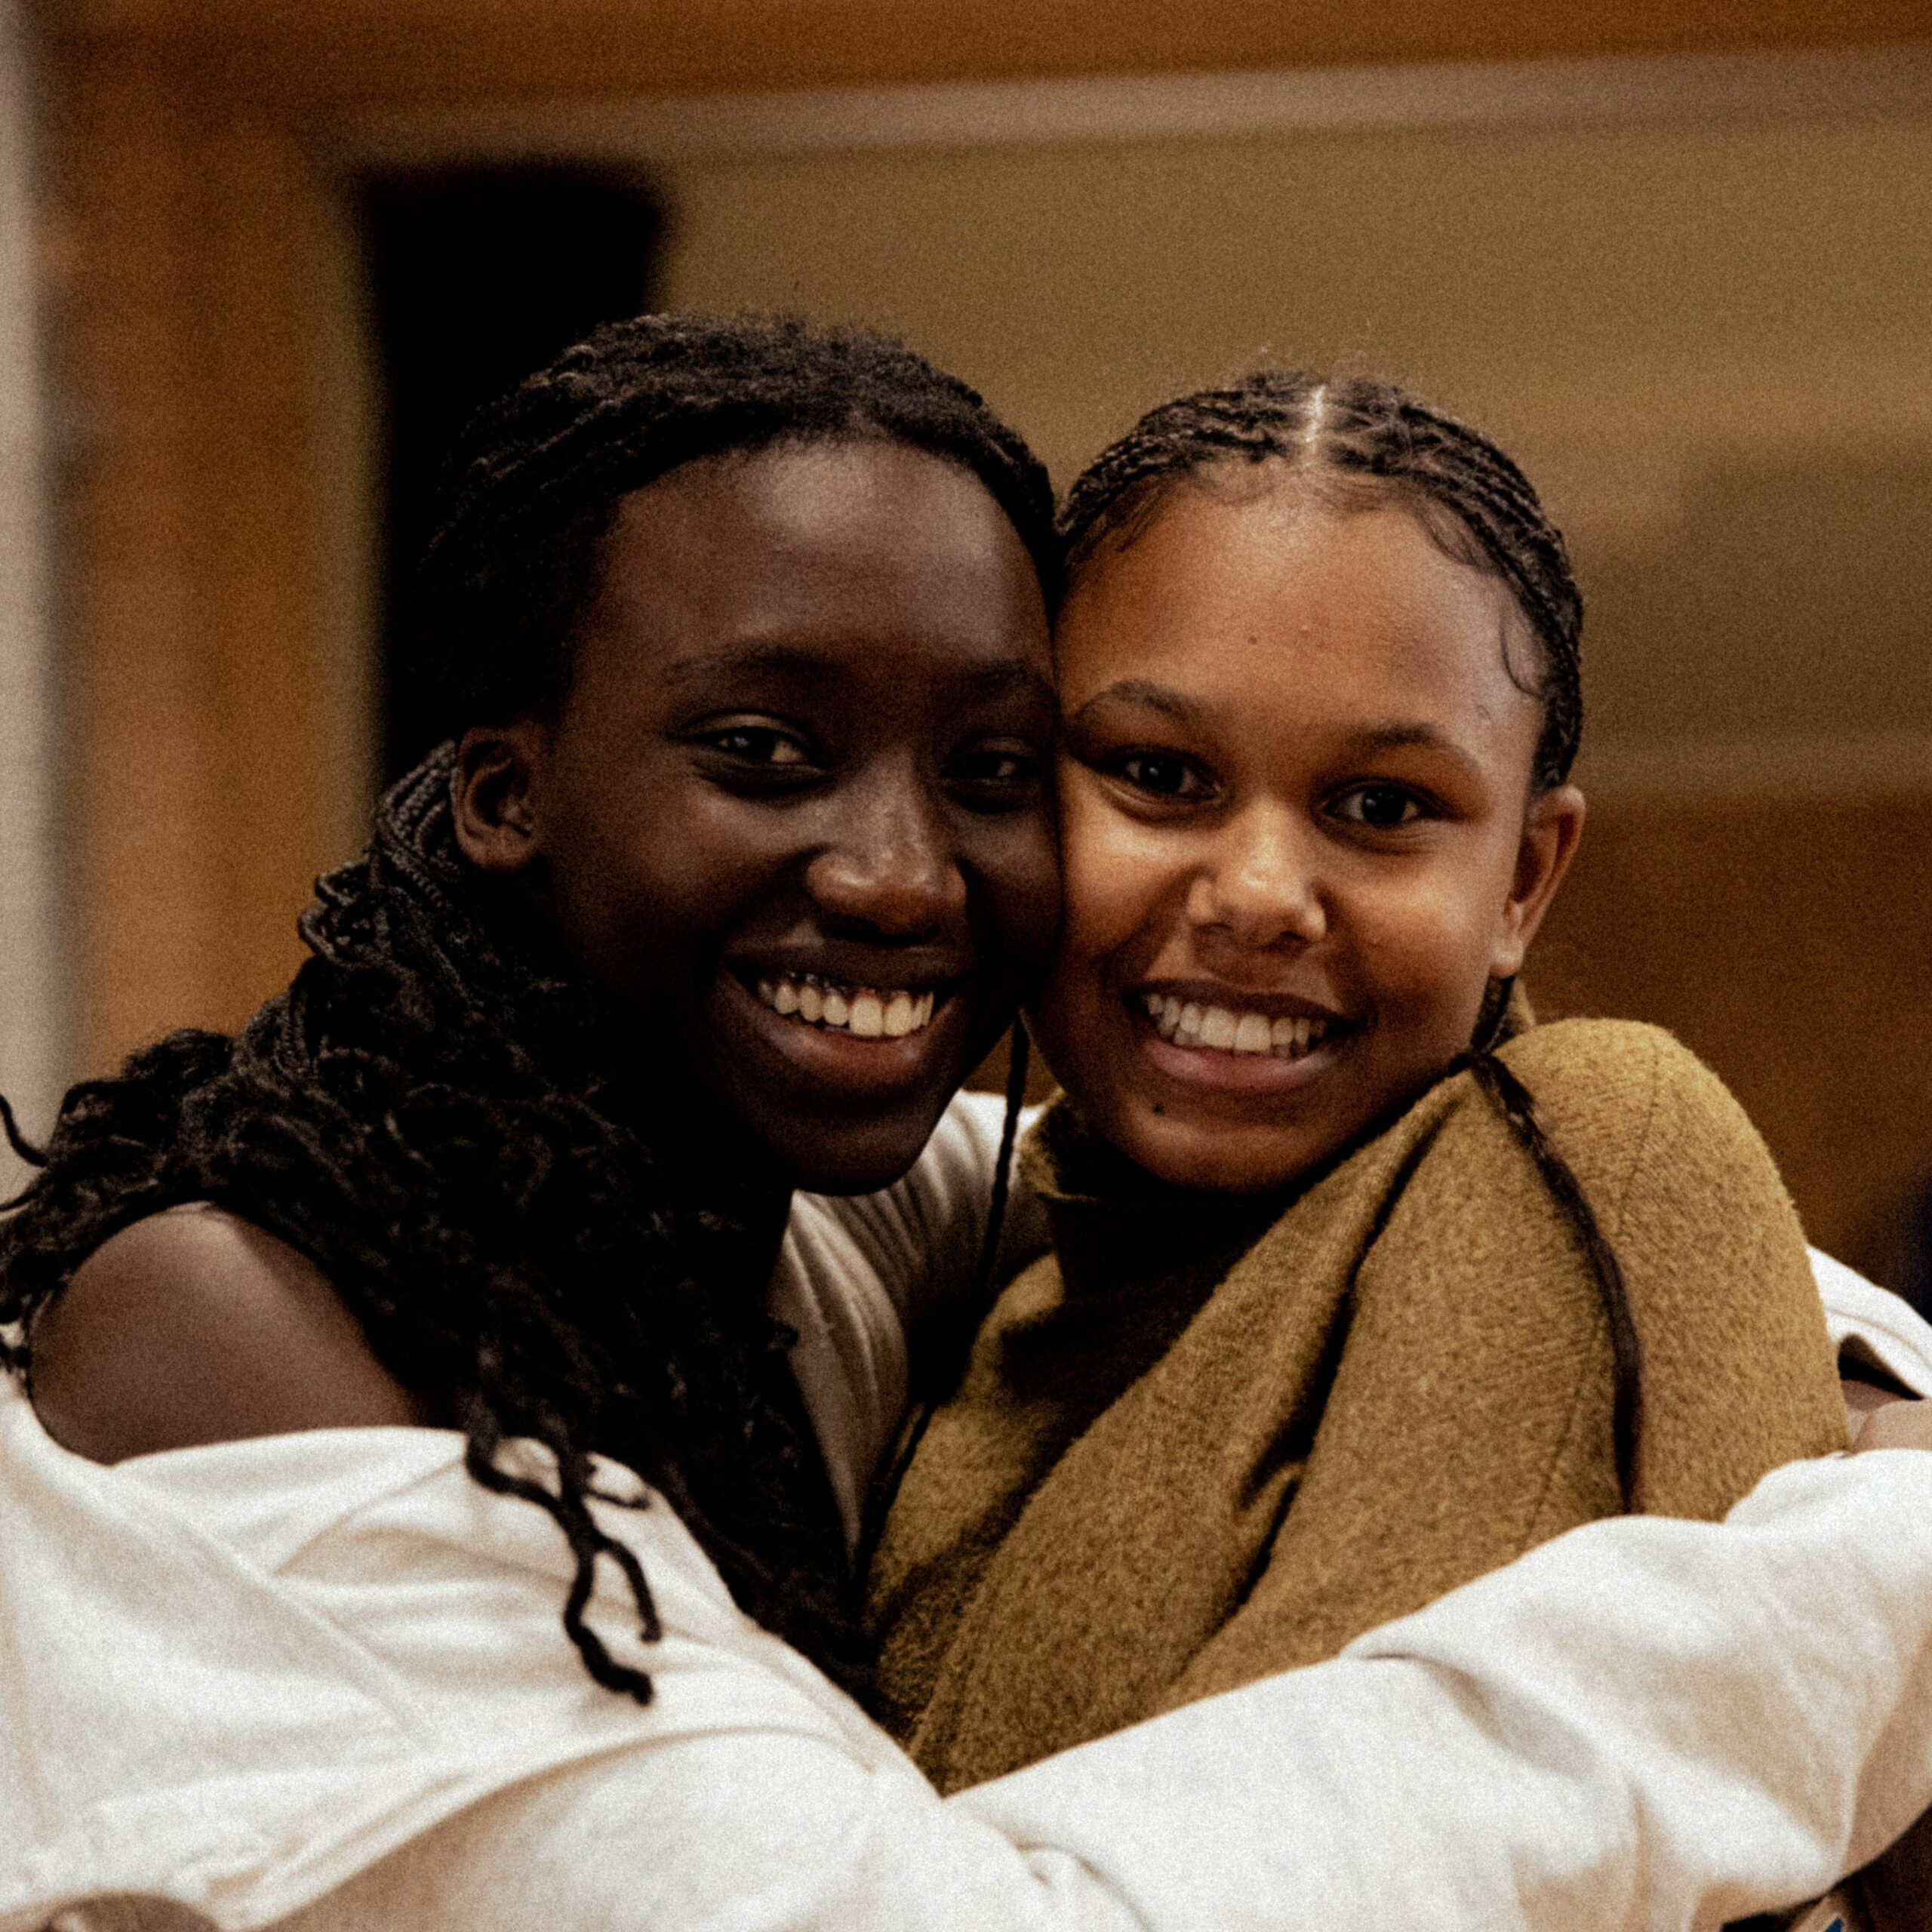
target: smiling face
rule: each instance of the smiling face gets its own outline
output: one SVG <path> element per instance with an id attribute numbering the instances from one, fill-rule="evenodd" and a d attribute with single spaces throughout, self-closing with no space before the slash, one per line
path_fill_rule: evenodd
<path id="1" fill-rule="evenodd" d="M 645 1050 L 746 1133 L 789 1183 L 828 1191 L 871 1189 L 892 1180 L 914 1160 L 952 1092 L 1004 1027 L 1051 940 L 1058 885 L 1044 771 L 1054 720 L 1044 605 L 1027 550 L 989 493 L 964 468 L 889 441 L 865 441 L 726 456 L 691 463 L 624 500 L 606 544 L 598 586 L 577 640 L 571 687 L 558 718 L 468 734 L 463 742 L 457 832 L 473 860 L 529 882 L 574 958 L 637 1018 Z"/>
<path id="2" fill-rule="evenodd" d="M 1542 706 L 1513 683 L 1506 662 L 1534 663 L 1526 625 L 1501 581 L 1447 557 L 1404 509 L 1331 512 L 1287 478 L 1232 493 L 1204 481 L 1173 489 L 1137 537 L 1103 545 L 1069 589 L 1056 636 L 1065 734 L 1060 760 L 1065 928 L 1034 1029 L 1055 1072 L 1098 1129 L 1142 1167 L 1177 1184 L 1241 1192 L 1278 1186 L 1304 1173 L 1432 1083 L 1469 1042 L 1491 982 L 1515 974 L 1581 831 L 1583 799 L 1571 787 L 1528 795 Z"/>

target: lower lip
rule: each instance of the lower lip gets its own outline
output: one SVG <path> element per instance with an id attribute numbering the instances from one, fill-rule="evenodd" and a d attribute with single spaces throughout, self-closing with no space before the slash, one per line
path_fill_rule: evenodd
<path id="1" fill-rule="evenodd" d="M 1146 1058 L 1158 1072 L 1177 1083 L 1198 1090 L 1269 1095 L 1294 1092 L 1310 1084 L 1335 1063 L 1349 1036 L 1346 1033 L 1324 1041 L 1294 1059 L 1281 1059 L 1271 1054 L 1239 1054 L 1211 1048 L 1182 1047 L 1161 1038 L 1147 1020 L 1130 1013 Z"/>
<path id="2" fill-rule="evenodd" d="M 817 1083 L 848 1093 L 886 1094 L 916 1087 L 930 1077 L 933 1059 L 946 1051 L 963 1004 L 957 997 L 943 999 L 924 1028 L 898 1037 L 861 1037 L 841 1029 L 826 1029 L 777 1014 L 728 971 L 723 975 L 727 995 L 748 1009 L 755 1030 L 805 1075 Z"/>

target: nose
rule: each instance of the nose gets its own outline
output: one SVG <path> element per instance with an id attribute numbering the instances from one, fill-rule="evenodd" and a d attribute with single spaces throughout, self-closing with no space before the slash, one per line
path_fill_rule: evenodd
<path id="1" fill-rule="evenodd" d="M 1217 829 L 1209 858 L 1190 883 L 1186 903 L 1189 921 L 1203 934 L 1219 934 L 1244 949 L 1261 949 L 1286 943 L 1308 943 L 1320 940 L 1326 932 L 1327 915 L 1316 869 L 1316 854 L 1292 812 L 1270 801 L 1258 801 L 1231 816 Z"/>
<path id="2" fill-rule="evenodd" d="M 830 924 L 902 943 L 929 938 L 965 908 L 968 891 L 941 808 L 910 764 L 896 761 L 866 774 L 863 780 L 841 788 L 835 820 L 804 874 L 807 890 Z"/>

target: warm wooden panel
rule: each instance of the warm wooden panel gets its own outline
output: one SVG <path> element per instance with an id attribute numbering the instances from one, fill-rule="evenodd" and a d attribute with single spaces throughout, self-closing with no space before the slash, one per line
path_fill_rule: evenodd
<path id="1" fill-rule="evenodd" d="M 195 383 L 199 201 L 192 146 L 175 105 L 151 77 L 117 69 L 89 72 L 74 90 L 68 219 L 76 238 L 65 341 L 69 380 L 80 398 L 85 441 L 69 533 L 73 564 L 69 621 L 73 743 L 70 752 L 80 889 L 75 893 L 84 1049 L 96 1065 L 167 1024 L 217 1017 L 223 932 L 214 669 L 205 648 L 194 568 L 200 539 L 192 450 L 205 418 Z"/>
<path id="2" fill-rule="evenodd" d="M 1759 1125 L 1780 1161 L 1814 1241 L 1847 1260 L 1882 1272 L 1889 1263 L 1899 1204 L 1932 1173 L 1932 799 L 1914 795 L 1825 801 L 1767 797 L 1597 803 L 1577 862 L 1533 956 L 1527 980 L 1543 1011 L 1638 1017 L 1667 1026 L 1720 1072 Z"/>
<path id="3" fill-rule="evenodd" d="M 293 924 L 315 871 L 341 856 L 323 773 L 327 589 L 320 580 L 317 402 L 310 354 L 321 316 L 316 252 L 325 207 L 300 149 L 281 129 L 202 115 L 158 76 L 118 63 L 99 63 L 78 77 L 71 100 L 66 217 L 72 241 L 64 373 L 82 402 L 85 439 L 72 522 L 75 795 L 80 849 L 83 1027 L 88 1060 L 100 1065 L 172 1025 L 232 1025 L 288 976 L 300 955 Z"/>
<path id="4" fill-rule="evenodd" d="M 1866 45 L 1921 36 L 1927 29 L 1923 0 L 1737 0 L 1694 6 L 1660 0 L 1392 0 L 1368 8 L 1340 0 L 964 0 L 949 6 L 884 0 L 81 0 L 66 11 L 66 30 L 79 45 L 179 46 L 223 90 L 298 117 L 324 103 L 435 103 L 976 79 L 1374 63 Z"/>
<path id="5" fill-rule="evenodd" d="M 1439 59 L 1875 44 L 1924 32 L 1923 0 L 1740 0 L 1691 9 L 1676 0 L 1398 0 L 1374 9 L 1327 0 L 1208 0 L 1183 8 L 1167 0 L 962 0 L 944 8 L 888 0 L 85 0 L 48 15 L 65 284 L 60 342 L 83 447 L 69 495 L 72 761 L 84 1057 L 98 1066 L 172 1024 L 233 1023 L 283 980 L 297 955 L 291 927 L 314 871 L 342 856 L 344 606 L 349 599 L 340 481 L 323 474 L 343 439 L 318 372 L 342 336 L 325 290 L 342 280 L 328 232 L 332 213 L 310 157 L 357 110 L 820 86 Z"/>

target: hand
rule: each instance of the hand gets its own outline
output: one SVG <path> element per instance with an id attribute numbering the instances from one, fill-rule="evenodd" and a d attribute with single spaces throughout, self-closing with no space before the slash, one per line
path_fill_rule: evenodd
<path id="1" fill-rule="evenodd" d="M 1932 1451 L 1932 1401 L 1893 1398 L 1862 1411 L 1852 1410 L 1848 1416 L 1854 1453 L 1876 1449 L 1907 1448 Z"/>

